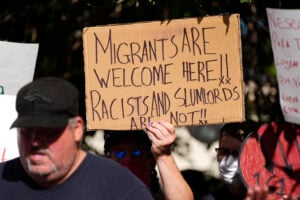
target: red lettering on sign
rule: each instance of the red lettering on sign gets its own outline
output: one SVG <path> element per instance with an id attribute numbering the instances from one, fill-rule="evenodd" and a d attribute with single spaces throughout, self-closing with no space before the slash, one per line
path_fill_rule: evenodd
<path id="1" fill-rule="evenodd" d="M 281 100 L 286 102 L 293 103 L 298 103 L 299 101 L 298 96 L 291 96 L 287 94 L 283 93 L 281 95 Z"/>
<path id="2" fill-rule="evenodd" d="M 299 111 L 297 107 L 290 106 L 286 105 L 285 105 L 280 108 L 282 108 L 282 112 L 285 114 L 294 113 L 299 113 Z"/>
<path id="3" fill-rule="evenodd" d="M 6 153 L 6 148 L 4 148 L 2 152 L 1 162 L 2 162 L 6 161 L 5 157 Z"/>

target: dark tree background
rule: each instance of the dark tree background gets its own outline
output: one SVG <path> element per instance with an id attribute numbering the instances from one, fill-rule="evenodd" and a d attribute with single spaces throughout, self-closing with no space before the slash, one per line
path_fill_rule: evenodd
<path id="1" fill-rule="evenodd" d="M 276 0 L 262 0 L 250 2 L 239 0 L 47 0 L 43 1 L 31 0 L 11 0 L 1 2 L 0 13 L 0 40 L 16 42 L 39 43 L 39 51 L 34 78 L 52 75 L 59 76 L 69 80 L 77 86 L 81 92 L 82 98 L 81 114 L 85 116 L 84 93 L 84 72 L 82 38 L 82 31 L 84 27 L 117 23 L 123 23 L 191 17 L 200 17 L 208 15 L 217 15 L 225 13 L 239 13 L 241 17 L 241 29 L 245 92 L 246 117 L 262 122 L 279 119 L 281 118 L 281 113 L 279 108 L 277 82 L 266 17 L 266 7 L 281 8 L 296 8 L 300 5 L 299 1 L 289 0 L 282 1 Z"/>

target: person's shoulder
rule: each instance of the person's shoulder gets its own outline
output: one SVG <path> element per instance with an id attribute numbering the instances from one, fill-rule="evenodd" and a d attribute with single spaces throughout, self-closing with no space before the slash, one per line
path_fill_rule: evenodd
<path id="1" fill-rule="evenodd" d="M 118 163 L 105 157 L 99 155 L 91 154 L 93 153 L 88 153 L 86 158 L 86 162 L 88 166 L 88 167 L 93 169 L 95 173 L 99 173 L 103 175 L 114 176 L 116 175 L 121 176 L 128 176 L 132 177 L 132 174 L 127 172 L 129 172 L 129 171 Z"/>
<path id="2" fill-rule="evenodd" d="M 88 163 L 92 163 L 94 167 L 96 167 L 100 166 L 100 169 L 104 170 L 105 169 L 109 170 L 111 169 L 118 168 L 122 167 L 119 164 L 114 161 L 100 155 L 93 154 L 91 153 L 87 153 L 86 160 Z"/>
<path id="3" fill-rule="evenodd" d="M 221 185 L 209 193 L 205 195 L 200 199 L 203 200 L 221 200 L 225 199 L 223 200 L 231 199 L 231 195 L 232 196 L 230 191 L 226 184 L 223 184 Z"/>
<path id="4" fill-rule="evenodd" d="M 116 194 L 121 193 L 123 194 L 125 199 L 140 199 L 140 196 L 142 196 L 146 199 L 150 199 L 151 195 L 146 186 L 134 175 L 128 170 L 116 162 L 107 158 L 103 157 L 99 155 L 88 153 L 85 160 L 85 167 L 88 168 L 87 172 L 92 173 L 89 179 L 93 179 L 98 181 L 100 180 L 105 183 L 105 187 L 108 187 L 110 192 L 115 192 Z"/>
<path id="5" fill-rule="evenodd" d="M 11 168 L 9 169 L 19 167 L 21 165 L 20 160 L 19 158 L 13 158 L 15 159 L 8 160 L 4 162 L 0 163 L 0 170 L 6 169 L 7 168 Z"/>
<path id="6" fill-rule="evenodd" d="M 127 169 L 115 161 L 112 160 L 105 157 L 89 153 L 88 152 L 86 159 L 87 166 L 88 168 L 93 170 L 94 174 L 97 175 L 105 176 L 110 179 L 118 179 L 118 180 L 122 179 L 127 180 L 132 183 L 136 182 L 141 183 L 141 181 Z"/>
<path id="7" fill-rule="evenodd" d="M 19 178 L 19 174 L 23 172 L 23 167 L 22 169 L 21 163 L 19 158 L 15 158 L 15 159 L 10 160 L 0 163 L 0 173 L 1 179 L 10 180 L 14 180 Z"/>

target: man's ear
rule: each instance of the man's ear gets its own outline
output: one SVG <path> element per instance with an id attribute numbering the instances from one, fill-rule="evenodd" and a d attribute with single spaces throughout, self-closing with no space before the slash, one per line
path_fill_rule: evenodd
<path id="1" fill-rule="evenodd" d="M 78 116 L 76 117 L 75 118 L 76 122 L 76 126 L 74 128 L 74 138 L 77 142 L 81 142 L 83 138 L 84 134 L 84 123 L 83 119 L 79 116 Z"/>

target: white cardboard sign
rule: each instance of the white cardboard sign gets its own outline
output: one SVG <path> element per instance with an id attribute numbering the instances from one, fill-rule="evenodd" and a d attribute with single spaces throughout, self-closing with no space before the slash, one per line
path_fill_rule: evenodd
<path id="1" fill-rule="evenodd" d="M 277 78 L 279 87 L 281 108 L 286 121 L 299 124 L 300 120 L 300 101 L 299 97 L 300 91 L 300 37 L 299 33 L 300 29 L 300 10 L 284 9 L 275 9 L 267 8 L 268 21 L 269 25 L 271 40 L 277 74 Z"/>
<path id="2" fill-rule="evenodd" d="M 33 80 L 33 78 L 37 56 L 38 50 L 38 44 L 26 43 L 20 43 L 0 41 L 0 94 L 16 95 L 18 90 L 24 85 L 29 82 Z"/>
<path id="3" fill-rule="evenodd" d="M 16 97 L 12 95 L 0 95 L 0 108 L 1 112 L 0 117 L 1 124 L 0 129 L 1 136 L 0 137 L 0 162 L 1 162 L 15 158 L 19 156 L 18 148 L 17 143 L 17 133 L 15 127 L 14 129 L 10 129 L 10 127 L 12 123 L 16 118 L 17 117 L 17 113 L 15 109 L 15 103 Z"/>
<path id="4" fill-rule="evenodd" d="M 29 82 L 33 80 L 34 73 L 38 50 L 38 44 L 18 43 L 12 42 L 0 41 L 0 112 L 0 119 L 1 123 L 0 130 L 0 162 L 2 162 L 15 158 L 19 156 L 17 141 L 17 134 L 16 129 L 10 129 L 12 122 L 16 119 L 17 115 L 15 108 L 16 95 L 19 89 Z"/>

